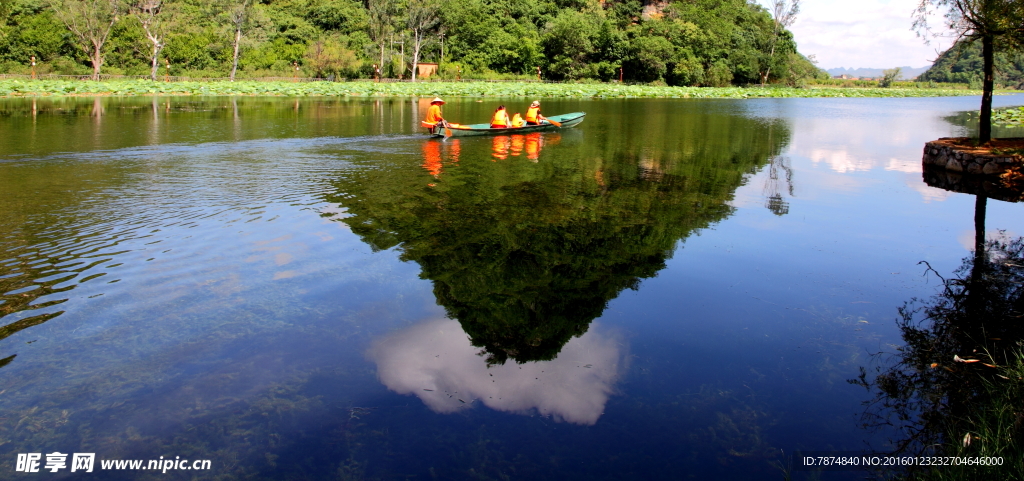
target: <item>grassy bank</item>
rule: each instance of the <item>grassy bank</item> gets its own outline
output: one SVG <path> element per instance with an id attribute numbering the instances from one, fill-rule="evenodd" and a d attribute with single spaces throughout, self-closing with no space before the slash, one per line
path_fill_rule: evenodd
<path id="1" fill-rule="evenodd" d="M 914 478 L 942 481 L 988 480 L 1001 479 L 1024 480 L 1024 441 L 1021 437 L 1024 431 L 1024 359 L 1021 353 L 1017 353 L 1009 365 L 996 368 L 998 374 L 985 380 L 984 385 L 987 401 L 973 406 L 969 413 L 961 417 L 955 417 L 949 420 L 947 434 L 948 443 L 944 450 L 944 455 L 964 458 L 969 461 L 927 470 Z M 1001 458 L 996 465 L 975 464 L 980 460 L 991 460 Z"/>
<path id="2" fill-rule="evenodd" d="M 335 82 L 261 82 L 249 81 L 227 82 L 166 82 L 143 80 L 91 81 L 63 80 L 0 80 L 0 97 L 48 96 L 129 95 L 237 95 L 399 97 L 440 95 L 448 97 L 631 98 L 777 98 L 800 97 L 922 97 L 980 95 L 979 91 L 955 89 L 903 88 L 836 88 L 736 87 L 714 88 L 587 83 L 573 84 L 494 82 L 461 82 L 377 83 L 369 81 Z"/>

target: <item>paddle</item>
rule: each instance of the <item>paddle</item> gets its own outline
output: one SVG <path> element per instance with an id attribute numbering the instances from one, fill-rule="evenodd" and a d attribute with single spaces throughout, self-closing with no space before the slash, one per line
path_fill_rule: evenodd
<path id="1" fill-rule="evenodd" d="M 546 120 L 553 125 L 560 128 L 562 127 L 562 124 L 549 118 L 545 118 L 545 120 Z"/>

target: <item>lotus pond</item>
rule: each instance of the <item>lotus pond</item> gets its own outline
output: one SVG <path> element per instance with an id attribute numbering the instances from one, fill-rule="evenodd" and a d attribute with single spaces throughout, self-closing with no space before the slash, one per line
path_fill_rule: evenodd
<path id="1" fill-rule="evenodd" d="M 428 98 L 160 97 L 5 98 L 0 104 L 0 475 L 6 479 L 558 479 L 863 479 L 867 471 L 809 472 L 792 468 L 793 451 L 887 452 L 899 446 L 906 431 L 869 420 L 874 392 L 850 382 L 906 345 L 896 311 L 908 301 L 933 297 L 975 248 L 975 196 L 931 186 L 922 179 L 921 150 L 926 140 L 969 133 L 975 126 L 956 113 L 977 109 L 978 97 L 883 99 L 545 99 L 545 113 L 588 112 L 581 126 L 557 133 L 429 140 L 418 126 Z M 19 453 L 96 453 L 96 472 L 17 473 Z M 1020 204 L 989 200 L 985 233 L 994 240 L 1024 236 Z M 449 101 L 445 117 L 462 123 L 485 122 L 498 101 L 524 112 L 522 98 L 466 98 Z M 155 459 L 211 460 L 210 470 L 103 470 L 99 460 Z M 1019 96 L 998 96 L 999 107 L 1024 103 Z M 995 135 L 1021 135 L 1001 126 Z"/>
<path id="2" fill-rule="evenodd" d="M 790 98 L 926 97 L 978 95 L 979 91 L 949 88 L 849 88 L 818 86 L 812 88 L 768 87 L 677 87 L 646 85 L 625 85 L 613 83 L 553 83 L 469 81 L 461 82 L 415 82 L 379 83 L 367 80 L 333 82 L 263 81 L 175 81 L 169 82 L 142 80 L 81 81 L 75 80 L 6 80 L 0 80 L 0 97 L 110 95 L 124 96 L 147 95 L 252 95 L 354 97 L 407 97 L 411 96 L 480 97 L 603 98 Z"/>

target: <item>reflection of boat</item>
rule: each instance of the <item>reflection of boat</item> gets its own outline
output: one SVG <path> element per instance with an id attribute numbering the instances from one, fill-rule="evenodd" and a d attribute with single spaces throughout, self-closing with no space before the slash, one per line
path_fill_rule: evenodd
<path id="1" fill-rule="evenodd" d="M 537 162 L 544 140 L 540 131 L 523 135 L 518 134 L 509 136 L 505 135 L 494 136 L 492 150 L 494 159 L 501 160 L 507 159 L 509 155 L 518 156 L 525 150 L 529 160 Z M 551 134 L 557 139 L 558 134 Z"/>
<path id="2" fill-rule="evenodd" d="M 483 135 L 494 135 L 523 134 L 533 132 L 551 131 L 573 127 L 582 122 L 585 116 L 585 112 L 572 113 L 547 117 L 549 119 L 560 123 L 561 127 L 548 123 L 537 125 L 526 125 L 516 128 L 491 128 L 489 124 L 473 124 L 469 125 L 455 124 L 449 124 L 448 130 L 439 125 L 431 127 L 429 133 L 434 136 L 441 137 L 446 136 L 446 130 L 450 131 L 452 137 Z"/>
<path id="3" fill-rule="evenodd" d="M 422 147 L 424 158 L 423 168 L 427 170 L 433 177 L 437 178 L 441 174 L 443 167 L 443 162 L 455 163 L 459 161 L 460 150 L 459 141 L 454 139 L 452 142 L 442 142 L 434 140 L 428 140 Z"/>

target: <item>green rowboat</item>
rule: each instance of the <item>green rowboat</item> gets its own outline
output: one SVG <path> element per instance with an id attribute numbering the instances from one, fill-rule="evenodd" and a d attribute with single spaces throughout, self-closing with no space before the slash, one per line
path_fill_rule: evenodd
<path id="1" fill-rule="evenodd" d="M 534 132 L 553 131 L 573 127 L 582 122 L 585 116 L 585 112 L 572 113 L 545 117 L 561 124 L 561 127 L 548 123 L 543 123 L 539 125 L 526 125 L 516 128 L 491 128 L 489 124 L 473 124 L 469 125 L 451 124 L 447 130 L 440 125 L 433 126 L 429 130 L 430 135 L 437 137 L 456 137 L 486 135 L 498 135 L 521 134 Z"/>

